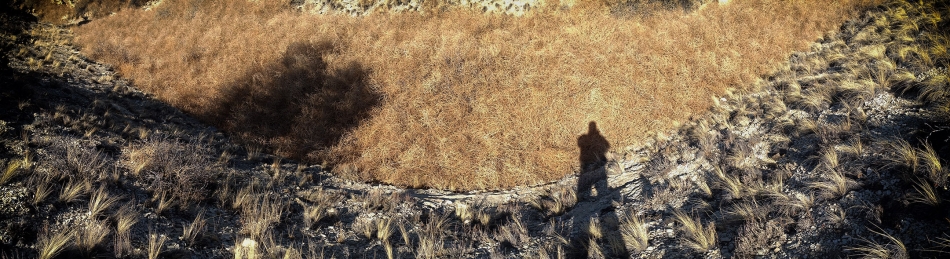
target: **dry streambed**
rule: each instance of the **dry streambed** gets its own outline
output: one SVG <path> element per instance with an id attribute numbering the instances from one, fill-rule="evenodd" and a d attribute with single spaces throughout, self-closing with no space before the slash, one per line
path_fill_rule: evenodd
<path id="1" fill-rule="evenodd" d="M 136 90 L 108 66 L 83 58 L 69 43 L 69 29 L 26 21 L 20 15 L 4 14 L 2 79 L 8 87 L 0 91 L 3 176 L 0 188 L 0 251 L 10 257 L 173 257 L 212 258 L 257 255 L 268 257 L 554 257 L 567 256 L 657 258 L 710 257 L 769 257 L 818 258 L 869 255 L 932 257 L 946 251 L 948 223 L 944 189 L 947 184 L 946 118 L 948 73 L 946 23 L 934 17 L 948 17 L 946 6 L 920 6 L 896 1 L 843 25 L 841 32 L 824 37 L 805 52 L 793 54 L 785 66 L 757 83 L 718 98 L 715 107 L 674 132 L 654 137 L 644 145 L 626 148 L 603 167 L 544 186 L 518 188 L 501 192 L 459 193 L 399 188 L 347 181 L 330 176 L 318 166 L 298 164 L 234 144 L 220 133 Z"/>

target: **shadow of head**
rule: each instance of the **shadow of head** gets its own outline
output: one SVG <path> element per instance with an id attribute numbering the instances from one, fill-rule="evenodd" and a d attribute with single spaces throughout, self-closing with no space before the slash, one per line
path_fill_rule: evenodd
<path id="1" fill-rule="evenodd" d="M 606 154 L 610 147 L 608 142 L 598 129 L 595 121 L 590 121 L 588 127 L 588 132 L 578 138 L 578 146 L 580 151 L 579 158 L 580 165 L 583 171 L 589 167 L 598 165 L 606 162 Z"/>
<path id="2" fill-rule="evenodd" d="M 246 142 L 271 147 L 280 155 L 299 158 L 327 149 L 335 144 L 349 131 L 369 116 L 370 111 L 381 103 L 381 95 L 372 89 L 368 83 L 369 70 L 357 63 L 331 64 L 326 61 L 327 56 L 337 52 L 337 47 L 328 42 L 312 43 L 291 43 L 281 58 L 249 71 L 242 77 L 225 86 L 222 94 L 203 117 L 211 120 L 222 126 L 224 130 Z"/>

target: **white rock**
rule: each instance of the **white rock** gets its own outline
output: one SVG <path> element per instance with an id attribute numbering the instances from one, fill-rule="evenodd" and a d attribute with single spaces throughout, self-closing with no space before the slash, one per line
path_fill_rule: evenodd
<path id="1" fill-rule="evenodd" d="M 242 247 L 249 248 L 253 248 L 257 246 L 257 242 L 249 238 L 245 238 L 241 244 Z"/>

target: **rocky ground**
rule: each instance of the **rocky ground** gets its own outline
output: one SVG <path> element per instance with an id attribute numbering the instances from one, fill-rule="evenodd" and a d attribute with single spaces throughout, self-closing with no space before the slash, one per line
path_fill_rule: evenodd
<path id="1" fill-rule="evenodd" d="M 228 140 L 227 136 L 140 91 L 106 65 L 83 57 L 70 43 L 70 28 L 37 22 L 30 14 L 7 9 L 0 16 L 0 62 L 0 170 L 0 256 L 13 258 L 138 257 L 159 258 L 277 258 L 378 258 L 382 257 L 543 258 L 701 258 L 748 257 L 785 258 L 872 257 L 940 257 L 950 250 L 950 212 L 946 201 L 949 115 L 950 83 L 947 28 L 950 11 L 945 3 L 919 4 L 894 1 L 870 11 L 817 41 L 807 52 L 794 53 L 779 70 L 717 99 L 717 105 L 674 131 L 608 154 L 609 162 L 551 184 L 494 192 L 453 193 L 346 181 L 329 175 L 321 165 L 298 164 Z"/>

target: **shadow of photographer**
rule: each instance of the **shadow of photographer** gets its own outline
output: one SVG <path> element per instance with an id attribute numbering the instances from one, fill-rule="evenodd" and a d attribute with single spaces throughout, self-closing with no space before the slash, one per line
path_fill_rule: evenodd
<path id="1" fill-rule="evenodd" d="M 608 191 L 606 170 L 602 170 L 607 162 L 607 152 L 609 151 L 610 145 L 606 138 L 602 135 L 597 127 L 596 122 L 590 121 L 588 127 L 588 132 L 578 138 L 577 142 L 580 152 L 579 156 L 580 170 L 580 174 L 577 183 L 577 190 L 580 199 L 588 199 L 597 197 L 606 194 Z"/>
<path id="2" fill-rule="evenodd" d="M 621 200 L 620 194 L 609 187 L 607 176 L 608 154 L 611 146 L 598 127 L 596 122 L 592 121 L 588 123 L 588 131 L 576 139 L 579 150 L 579 160 L 580 170 L 577 185 L 578 204 L 570 216 L 573 223 L 573 228 L 568 258 L 597 258 L 620 257 L 628 256 L 628 252 L 624 246 L 611 247 L 610 251 L 606 251 L 597 244 L 604 240 L 620 238 L 620 243 L 624 243 L 619 230 L 620 219 L 615 202 Z"/>

